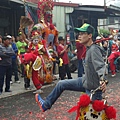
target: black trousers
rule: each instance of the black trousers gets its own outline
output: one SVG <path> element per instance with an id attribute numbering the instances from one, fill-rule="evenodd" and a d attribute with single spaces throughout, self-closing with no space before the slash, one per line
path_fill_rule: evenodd
<path id="1" fill-rule="evenodd" d="M 67 64 L 64 65 L 64 64 L 61 66 L 59 66 L 59 76 L 61 79 L 61 80 L 65 79 L 66 73 L 68 78 L 68 79 L 72 79 L 71 74 L 69 67 L 69 65 Z"/>
<path id="2" fill-rule="evenodd" d="M 57 62 L 53 61 L 53 74 L 56 74 L 55 70 L 56 72 L 56 63 Z"/>
<path id="3" fill-rule="evenodd" d="M 6 76 L 5 85 L 5 89 L 6 91 L 10 89 L 10 82 L 12 74 L 12 65 L 7 65 L 9 66 L 0 66 L 0 92 L 4 91 L 3 90 L 4 80 L 4 76 Z"/>
<path id="4" fill-rule="evenodd" d="M 27 75 L 24 75 L 24 87 L 26 88 L 30 87 L 30 79 L 25 76 Z"/>
<path id="5" fill-rule="evenodd" d="M 13 72 L 15 77 L 15 81 L 18 81 L 19 80 L 18 75 L 18 71 L 17 60 L 16 59 L 12 59 L 12 72 Z"/>

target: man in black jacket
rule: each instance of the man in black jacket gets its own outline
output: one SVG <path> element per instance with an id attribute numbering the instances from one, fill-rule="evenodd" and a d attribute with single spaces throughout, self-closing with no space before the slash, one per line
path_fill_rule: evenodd
<path id="1" fill-rule="evenodd" d="M 10 39 L 9 38 L 5 36 L 5 38 L 4 36 L 2 40 L 3 42 L 2 46 L 1 44 L 0 47 L 0 59 L 1 57 L 0 62 L 0 95 L 1 95 L 3 91 L 4 79 L 5 74 L 6 76 L 6 81 L 5 92 L 11 92 L 10 87 L 10 83 L 12 71 L 11 73 L 12 69 L 12 66 L 11 68 L 12 62 L 12 56 L 16 54 L 14 52 L 12 48 L 11 46 L 10 48 Z"/>

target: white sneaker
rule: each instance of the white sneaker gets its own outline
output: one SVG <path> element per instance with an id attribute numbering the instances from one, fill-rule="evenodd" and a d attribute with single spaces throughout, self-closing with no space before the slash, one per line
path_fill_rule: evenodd
<path id="1" fill-rule="evenodd" d="M 15 82 L 20 84 L 21 82 L 19 80 L 15 81 Z"/>
<path id="2" fill-rule="evenodd" d="M 110 75 L 113 77 L 114 77 L 117 75 L 115 74 Z"/>
<path id="3" fill-rule="evenodd" d="M 24 89 L 28 90 L 32 90 L 31 89 L 30 87 L 28 87 Z"/>
<path id="4" fill-rule="evenodd" d="M 10 80 L 10 84 L 13 84 L 12 80 L 11 82 Z"/>
<path id="5" fill-rule="evenodd" d="M 43 90 L 39 89 L 34 92 L 32 92 L 36 94 L 36 93 L 40 94 L 38 93 L 43 93 Z"/>

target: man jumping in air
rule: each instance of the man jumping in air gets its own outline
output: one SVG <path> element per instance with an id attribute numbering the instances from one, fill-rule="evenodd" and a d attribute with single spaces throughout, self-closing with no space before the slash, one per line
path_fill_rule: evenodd
<path id="1" fill-rule="evenodd" d="M 75 29 L 75 32 L 78 32 L 80 36 L 81 41 L 79 42 L 82 44 L 86 46 L 87 47 L 85 61 L 84 66 L 85 74 L 83 77 L 75 78 L 77 79 L 60 80 L 57 84 L 53 90 L 46 98 L 46 100 L 43 100 L 39 94 L 36 94 L 35 97 L 36 101 L 40 107 L 43 112 L 51 108 L 52 106 L 55 102 L 60 96 L 64 90 L 68 90 L 75 91 L 85 92 L 88 94 L 90 94 L 92 89 L 93 90 L 94 90 L 100 86 L 101 89 L 97 90 L 93 96 L 92 99 L 95 100 L 97 99 L 100 100 L 102 99 L 102 92 L 105 92 L 106 88 L 106 84 L 104 79 L 103 77 L 105 70 L 105 64 L 102 55 L 102 51 L 100 47 L 96 44 L 93 43 L 93 39 L 95 31 L 94 27 L 89 24 L 84 23 L 82 27 L 78 28 Z"/>

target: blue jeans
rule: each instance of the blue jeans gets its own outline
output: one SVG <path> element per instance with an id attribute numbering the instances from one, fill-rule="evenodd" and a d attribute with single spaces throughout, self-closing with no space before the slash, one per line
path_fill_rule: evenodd
<path id="1" fill-rule="evenodd" d="M 92 95 L 92 100 L 102 100 L 102 92 L 103 91 L 99 90 L 95 92 L 96 93 Z M 91 94 L 91 91 L 90 90 L 86 90 L 86 95 L 87 93 L 90 97 Z"/>
<path id="2" fill-rule="evenodd" d="M 62 93 L 64 90 L 77 91 L 82 92 L 86 92 L 86 90 L 83 86 L 82 79 L 82 77 L 80 77 L 76 79 L 62 80 L 60 80 L 57 84 L 53 90 L 47 97 L 44 103 L 44 106 L 49 109 L 51 108 L 54 103 Z"/>
<path id="3" fill-rule="evenodd" d="M 84 70 L 82 60 L 83 59 L 79 60 L 78 61 L 78 77 L 82 77 Z"/>

